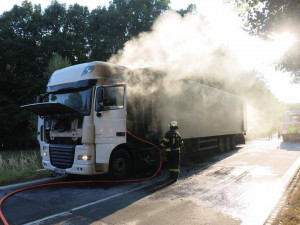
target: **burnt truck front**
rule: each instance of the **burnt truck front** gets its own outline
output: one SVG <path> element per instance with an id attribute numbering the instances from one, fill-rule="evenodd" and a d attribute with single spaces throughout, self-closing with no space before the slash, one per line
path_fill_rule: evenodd
<path id="1" fill-rule="evenodd" d="M 98 88 L 102 90 L 103 85 L 113 85 L 117 82 L 116 78 L 122 68 L 117 68 L 107 63 L 99 62 L 94 62 L 69 67 L 54 72 L 49 80 L 46 93 L 39 96 L 36 104 L 22 106 L 38 115 L 38 139 L 40 146 L 43 167 L 49 170 L 64 174 L 62 173 L 89 175 L 107 173 L 109 168 L 109 160 L 110 152 L 107 151 L 107 146 L 103 142 L 99 143 L 95 143 L 95 124 L 101 123 L 94 120 L 102 120 L 101 115 L 97 115 L 96 109 L 95 96 Z M 106 140 L 112 149 L 117 144 L 127 142 L 123 140 Z M 96 146 L 100 154 L 96 155 Z M 106 151 L 102 149 L 103 145 Z M 107 110 L 106 114 L 110 114 Z"/>
<path id="2" fill-rule="evenodd" d="M 280 133 L 283 139 L 283 141 L 295 141 L 300 140 L 300 111 L 288 111 L 283 115 L 281 125 Z"/>

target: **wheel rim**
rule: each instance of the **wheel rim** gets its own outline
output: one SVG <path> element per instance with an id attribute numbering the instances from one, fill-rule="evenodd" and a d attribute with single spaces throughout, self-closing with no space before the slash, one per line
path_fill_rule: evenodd
<path id="1" fill-rule="evenodd" d="M 113 174 L 116 176 L 125 176 L 127 174 L 128 170 L 128 159 L 127 159 L 125 154 L 125 156 L 123 155 L 118 156 L 120 157 L 115 158 L 114 162 L 113 163 Z"/>
<path id="2" fill-rule="evenodd" d="M 116 172 L 116 173 L 121 174 L 125 174 L 127 169 L 127 164 L 125 159 L 123 158 L 120 158 L 116 159 L 116 160 L 114 164 L 114 168 Z"/>

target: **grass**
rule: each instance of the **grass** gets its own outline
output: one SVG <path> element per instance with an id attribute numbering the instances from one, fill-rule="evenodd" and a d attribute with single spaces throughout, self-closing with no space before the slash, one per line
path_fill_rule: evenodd
<path id="1" fill-rule="evenodd" d="M 9 151 L 0 151 L 0 186 L 15 183 L 32 180 L 45 177 L 51 176 L 51 172 L 44 170 L 39 170 L 43 168 L 42 167 L 41 159 L 40 155 L 39 150 L 35 150 Z"/>
<path id="2" fill-rule="evenodd" d="M 299 225 L 300 223 L 300 180 L 298 176 L 297 184 L 296 182 L 294 189 L 288 194 L 285 204 L 285 206 L 281 209 L 276 218 L 272 224 L 275 225 Z"/>

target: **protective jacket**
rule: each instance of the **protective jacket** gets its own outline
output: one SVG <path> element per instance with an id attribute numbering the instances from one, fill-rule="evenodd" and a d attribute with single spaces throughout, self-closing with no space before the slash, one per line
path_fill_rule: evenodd
<path id="1" fill-rule="evenodd" d="M 183 144 L 182 139 L 178 131 L 176 130 L 170 130 L 168 131 L 167 131 L 163 140 L 162 141 L 161 146 L 164 147 L 167 154 L 167 158 L 169 167 L 170 174 L 170 178 L 174 180 L 177 180 L 180 170 L 180 150 Z"/>
<path id="2" fill-rule="evenodd" d="M 178 131 L 176 130 L 170 130 L 168 131 L 167 131 L 163 140 L 162 141 L 161 146 L 166 148 L 166 152 L 171 151 L 180 151 L 180 149 L 182 145 L 183 144 L 182 139 Z"/>

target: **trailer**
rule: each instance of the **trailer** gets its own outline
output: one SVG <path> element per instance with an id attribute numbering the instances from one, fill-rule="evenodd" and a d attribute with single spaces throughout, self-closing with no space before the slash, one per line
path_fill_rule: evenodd
<path id="1" fill-rule="evenodd" d="M 282 137 L 284 142 L 291 141 L 295 141 L 300 140 L 300 111 L 287 111 L 282 117 L 281 127 L 280 130 L 280 134 Z"/>
<path id="2" fill-rule="evenodd" d="M 87 175 L 110 173 L 112 177 L 121 178 L 128 177 L 132 172 L 141 171 L 157 165 L 157 156 L 154 149 L 130 136 L 127 129 L 140 138 L 145 139 L 147 135 L 147 127 L 151 126 L 156 128 L 161 135 L 167 131 L 169 122 L 173 120 L 178 121 L 180 131 L 185 144 L 184 156 L 192 156 L 198 152 L 217 150 L 221 152 L 235 148 L 237 144 L 245 143 L 246 125 L 246 107 L 243 99 L 235 95 L 187 79 L 168 81 L 173 84 L 169 87 L 165 73 L 151 69 L 130 70 L 122 66 L 98 61 L 68 67 L 54 72 L 48 82 L 46 93 L 39 96 L 36 103 L 22 106 L 38 115 L 38 139 L 44 168 L 60 173 Z"/>

